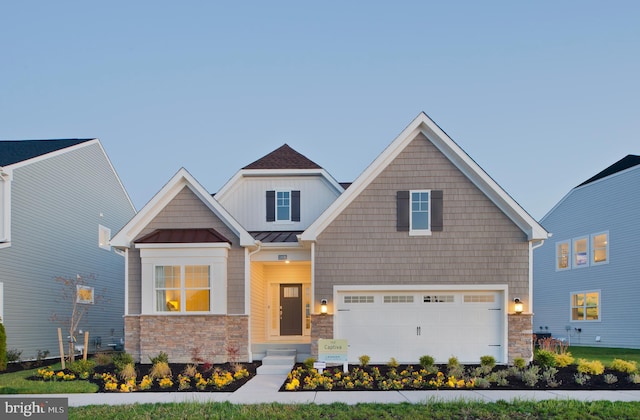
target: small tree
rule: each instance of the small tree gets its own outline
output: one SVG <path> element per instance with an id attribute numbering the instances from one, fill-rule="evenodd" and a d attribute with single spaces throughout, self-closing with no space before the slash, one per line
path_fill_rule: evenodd
<path id="1" fill-rule="evenodd" d="M 1 319 L 0 320 L 0 371 L 2 371 L 6 370 L 7 365 L 6 342 L 6 334 L 4 326 Z"/>
<path id="2" fill-rule="evenodd" d="M 96 295 L 93 287 L 87 285 L 88 280 L 95 280 L 95 275 L 91 275 L 83 277 L 78 274 L 75 278 L 70 278 L 59 276 L 53 279 L 62 285 L 62 301 L 71 303 L 71 311 L 69 316 L 62 316 L 54 312 L 51 316 L 51 321 L 59 323 L 65 328 L 68 333 L 68 349 L 70 362 L 75 360 L 75 354 L 76 332 L 82 319 L 93 305 L 104 301 L 104 291 L 100 294 Z"/>

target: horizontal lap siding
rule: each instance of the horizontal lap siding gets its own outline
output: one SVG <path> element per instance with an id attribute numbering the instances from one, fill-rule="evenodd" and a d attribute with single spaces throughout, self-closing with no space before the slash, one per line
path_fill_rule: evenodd
<path id="1" fill-rule="evenodd" d="M 334 285 L 405 284 L 508 284 L 511 296 L 528 297 L 528 243 L 524 233 L 506 216 L 445 157 L 420 134 L 332 223 L 319 237 L 316 246 L 315 280 L 317 296 L 331 296 Z M 396 190 L 427 189 L 444 190 L 444 230 L 425 237 L 409 237 L 407 232 L 396 232 Z"/>
<path id="2" fill-rule="evenodd" d="M 145 228 L 137 237 L 141 237 L 158 229 L 213 228 L 232 242 L 232 247 L 229 251 L 227 263 L 227 314 L 244 314 L 244 249 L 239 246 L 239 238 L 207 207 L 202 202 L 189 188 L 185 187 Z M 134 263 L 129 266 L 131 301 L 129 307 L 132 314 L 139 314 L 141 301 L 139 297 L 141 277 L 139 252 L 132 253 Z"/>
<path id="3" fill-rule="evenodd" d="M 87 277 L 93 275 L 96 279 L 87 279 L 87 285 L 94 287 L 95 295 L 103 295 L 103 302 L 91 306 L 78 327 L 89 332 L 91 341 L 96 336 L 102 337 L 103 343 L 108 343 L 113 332 L 115 340 L 123 335 L 124 287 L 124 258 L 113 251 L 102 250 L 98 245 L 98 226 L 102 225 L 111 229 L 112 236 L 136 214 L 99 144 L 92 144 L 15 169 L 12 184 L 12 247 L 0 250 L 0 282 L 4 283 L 4 322 L 7 333 L 7 347 L 21 350 L 23 359 L 35 358 L 38 350 L 49 350 L 52 357 L 58 354 L 57 328 L 67 325 L 49 321 L 54 312 L 64 319 L 71 315 L 71 299 L 63 298 L 63 287 L 54 281 L 56 275 L 74 279 L 77 274 Z"/>

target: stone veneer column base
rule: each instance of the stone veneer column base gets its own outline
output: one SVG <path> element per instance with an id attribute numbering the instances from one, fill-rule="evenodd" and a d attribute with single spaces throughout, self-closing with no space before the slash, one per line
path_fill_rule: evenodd
<path id="1" fill-rule="evenodd" d="M 531 361 L 533 357 L 533 321 L 532 323 L 533 314 L 508 314 L 508 360 L 509 364 L 512 364 L 514 359 L 519 357 L 524 359 L 526 361 Z"/>
<path id="2" fill-rule="evenodd" d="M 181 363 L 193 362 L 194 355 L 212 363 L 222 363 L 230 361 L 249 362 L 248 334 L 248 316 L 244 315 L 130 315 L 125 317 L 125 351 L 133 356 L 137 362 L 148 363 L 150 358 L 158 355 L 161 351 L 167 353 L 170 362 Z"/>
<path id="3" fill-rule="evenodd" d="M 317 359 L 318 355 L 318 339 L 333 339 L 333 325 L 334 316 L 326 314 L 324 315 L 316 314 L 311 316 L 311 356 Z"/>

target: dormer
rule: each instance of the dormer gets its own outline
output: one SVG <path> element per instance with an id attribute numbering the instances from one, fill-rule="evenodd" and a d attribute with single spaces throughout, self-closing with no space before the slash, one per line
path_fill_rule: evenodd
<path id="1" fill-rule="evenodd" d="M 214 197 L 221 204 L 249 231 L 286 231 L 295 232 L 304 230 L 344 191 L 343 187 L 320 166 L 286 144 L 244 167 L 229 180 Z"/>

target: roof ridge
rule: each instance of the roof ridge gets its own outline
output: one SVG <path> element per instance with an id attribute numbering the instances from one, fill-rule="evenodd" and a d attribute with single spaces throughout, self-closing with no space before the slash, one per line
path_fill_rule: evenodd
<path id="1" fill-rule="evenodd" d="M 285 142 L 282 146 L 244 167 L 242 169 L 321 169 L 323 168 L 292 148 Z"/>
<path id="2" fill-rule="evenodd" d="M 636 155 L 628 154 L 628 155 L 619 160 L 606 168 L 587 180 L 580 184 L 574 188 L 577 188 L 614 174 L 625 170 L 635 166 L 640 165 L 640 155 Z"/>
<path id="3" fill-rule="evenodd" d="M 95 138 L 77 139 L 56 139 L 34 140 L 0 140 L 0 166 L 8 165 L 20 162 L 70 147 L 89 141 Z"/>

